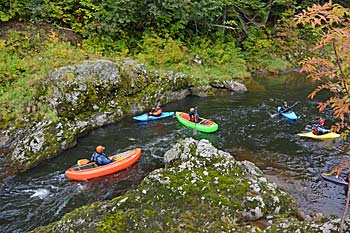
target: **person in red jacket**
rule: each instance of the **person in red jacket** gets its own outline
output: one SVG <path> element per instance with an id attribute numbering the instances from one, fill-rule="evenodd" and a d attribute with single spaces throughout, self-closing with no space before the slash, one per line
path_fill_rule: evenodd
<path id="1" fill-rule="evenodd" d="M 195 108 L 191 107 L 190 109 L 189 116 L 189 120 L 193 122 L 198 123 L 199 121 L 199 116 L 197 112 L 197 108 Z"/>
<path id="2" fill-rule="evenodd" d="M 322 135 L 330 132 L 330 130 L 325 129 L 324 126 L 325 120 L 320 118 L 319 120 L 318 118 L 317 124 L 314 124 L 313 127 L 313 133 L 316 135 Z"/>

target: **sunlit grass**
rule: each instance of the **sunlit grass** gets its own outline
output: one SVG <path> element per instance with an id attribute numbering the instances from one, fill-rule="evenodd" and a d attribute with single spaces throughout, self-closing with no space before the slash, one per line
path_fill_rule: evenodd
<path id="1" fill-rule="evenodd" d="M 26 47 L 21 47 L 16 43 L 1 43 L 0 61 L 0 128 L 6 128 L 9 122 L 22 119 L 26 112 L 26 108 L 34 103 L 34 99 L 37 98 L 36 93 L 39 85 L 43 85 L 48 76 L 48 73 L 56 68 L 66 65 L 74 64 L 84 61 L 89 52 L 77 47 L 72 46 L 68 43 L 58 41 L 55 35 L 51 35 L 48 40 L 40 41 L 36 41 L 37 44 Z M 51 119 L 55 119 L 52 112 L 51 113 L 47 106 L 36 106 L 34 115 L 39 116 L 47 117 Z M 39 48 L 41 49 L 31 50 L 31 47 Z M 27 43 L 22 43 L 26 46 Z"/>

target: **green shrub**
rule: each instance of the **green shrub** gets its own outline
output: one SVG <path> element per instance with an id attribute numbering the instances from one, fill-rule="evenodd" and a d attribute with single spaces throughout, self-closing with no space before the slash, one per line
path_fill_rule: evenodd
<path id="1" fill-rule="evenodd" d="M 152 65 L 156 66 L 165 64 L 172 63 L 176 64 L 184 59 L 187 48 L 180 43 L 182 42 L 176 41 L 171 38 L 164 39 L 155 35 L 153 36 L 145 36 L 143 40 L 142 48 L 142 52 L 137 56 L 142 62 L 146 63 L 146 62 Z"/>
<path id="2" fill-rule="evenodd" d="M 84 51 L 83 49 L 72 46 L 68 43 L 59 41 L 57 33 L 51 32 L 46 40 L 37 40 L 35 35 L 30 35 L 26 33 L 9 32 L 7 39 L 0 40 L 0 128 L 6 128 L 11 123 L 21 124 L 21 120 L 24 116 L 29 114 L 33 117 L 55 121 L 57 118 L 52 110 L 45 104 L 37 101 L 39 98 L 37 91 L 39 86 L 46 80 L 48 72 L 65 65 L 81 62 L 90 51 Z"/>

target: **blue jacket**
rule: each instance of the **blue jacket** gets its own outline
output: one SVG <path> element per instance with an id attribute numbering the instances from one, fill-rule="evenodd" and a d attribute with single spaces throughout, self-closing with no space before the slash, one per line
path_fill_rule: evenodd
<path id="1" fill-rule="evenodd" d="M 314 124 L 313 127 L 313 133 L 316 135 L 322 135 L 330 132 L 330 130 L 325 129 L 321 124 L 317 123 L 318 124 Z"/>
<path id="2" fill-rule="evenodd" d="M 110 160 L 105 154 L 101 154 L 95 151 L 91 156 L 90 161 L 94 161 L 95 162 L 99 165 L 104 165 L 112 162 L 114 160 Z"/>

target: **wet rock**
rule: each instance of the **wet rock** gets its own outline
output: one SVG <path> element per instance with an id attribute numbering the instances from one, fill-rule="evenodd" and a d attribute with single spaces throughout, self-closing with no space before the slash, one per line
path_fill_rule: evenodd
<path id="1" fill-rule="evenodd" d="M 213 80 L 210 82 L 210 86 L 211 86 L 218 89 L 226 89 L 233 92 L 246 92 L 247 90 L 246 86 L 245 85 L 238 82 L 234 80 Z"/>
<path id="2" fill-rule="evenodd" d="M 6 164 L 12 167 L 12 172 L 23 171 L 35 166 L 42 161 L 54 157 L 64 150 L 76 144 L 77 137 L 99 127 L 116 122 L 127 116 L 147 111 L 158 102 L 164 104 L 184 98 L 191 94 L 192 80 L 184 74 L 169 71 L 161 74 L 157 72 L 148 73 L 143 64 L 138 63 L 131 59 L 125 59 L 116 63 L 106 60 L 86 61 L 81 64 L 71 65 L 59 68 L 49 73 L 46 81 L 39 86 L 36 101 L 30 104 L 34 106 L 44 106 L 47 111 L 44 116 L 32 111 L 23 119 L 24 124 L 9 128 L 0 134 L 0 147 L 6 147 L 6 153 L 1 157 L 8 157 Z M 209 89 L 202 92 L 212 92 Z M 1 171 L 0 167 L 0 174 L 6 174 Z M 201 95 L 199 90 L 197 95 Z"/>
<path id="3" fill-rule="evenodd" d="M 214 95 L 214 94 L 212 86 L 208 85 L 203 85 L 205 86 L 192 87 L 190 88 L 192 95 L 195 95 L 201 97 L 211 96 Z"/>
<path id="4" fill-rule="evenodd" d="M 0 134 L 0 149 L 2 149 L 8 147 L 9 147 L 10 141 L 10 137 L 11 136 L 7 135 L 7 131 L 1 131 Z"/>
<path id="5" fill-rule="evenodd" d="M 254 168 L 252 163 L 238 162 L 229 154 L 214 147 L 206 140 L 197 141 L 191 138 L 180 141 L 165 153 L 164 158 L 166 168 L 159 169 L 150 173 L 135 190 L 130 190 L 125 194 L 110 201 L 104 201 L 80 208 L 66 215 L 59 221 L 45 227 L 39 228 L 33 231 L 38 233 L 42 230 L 56 232 L 67 232 L 71 231 L 80 232 L 107 232 L 118 229 L 122 232 L 155 232 L 159 231 L 170 232 L 181 229 L 182 232 L 259 232 L 255 225 L 246 225 L 255 220 L 268 218 L 271 225 L 288 217 L 293 218 L 296 212 L 295 204 L 289 195 L 265 178 L 258 168 Z M 282 228 L 287 226 L 281 223 Z"/>
<path id="6" fill-rule="evenodd" d="M 246 86 L 245 85 L 233 80 L 225 80 L 224 83 L 225 88 L 231 91 L 236 92 L 246 92 L 247 90 Z"/>

